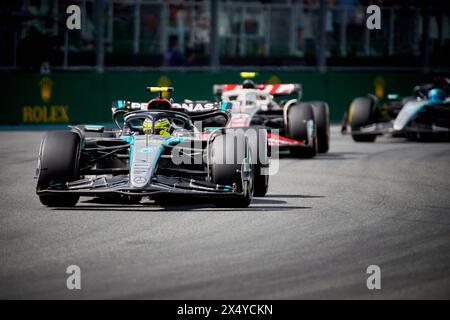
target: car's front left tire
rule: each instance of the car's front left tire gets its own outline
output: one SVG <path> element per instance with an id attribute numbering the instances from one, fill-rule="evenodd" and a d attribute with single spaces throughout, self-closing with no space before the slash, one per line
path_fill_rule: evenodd
<path id="1" fill-rule="evenodd" d="M 244 208 L 249 206 L 253 197 L 254 176 L 253 167 L 251 160 L 251 152 L 245 135 L 240 135 L 230 132 L 216 137 L 210 146 L 211 179 L 214 184 L 227 185 L 231 187 L 236 186 L 239 190 L 243 192 L 242 196 L 219 198 L 215 200 L 216 206 L 221 207 Z M 243 179 L 246 174 L 250 175 Z M 246 168 L 250 170 L 245 173 Z M 248 162 L 245 161 L 246 157 Z"/>
<path id="2" fill-rule="evenodd" d="M 254 165 L 254 197 L 263 197 L 267 194 L 269 185 L 269 176 L 268 172 L 269 164 L 268 147 L 269 149 L 268 141 L 268 137 L 267 130 L 263 129 L 253 128 L 249 128 L 246 133 L 248 138 L 248 142 L 250 146 L 252 154 L 252 158 Z"/>

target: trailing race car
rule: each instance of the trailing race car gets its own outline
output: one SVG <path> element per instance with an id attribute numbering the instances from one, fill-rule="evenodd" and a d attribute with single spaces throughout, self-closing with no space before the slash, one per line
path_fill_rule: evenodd
<path id="1" fill-rule="evenodd" d="M 305 158 L 313 158 L 318 153 L 326 153 L 329 148 L 329 108 L 327 103 L 322 101 L 300 102 L 302 94 L 302 88 L 300 84 L 255 84 L 251 79 L 257 75 L 253 72 L 241 72 L 241 77 L 245 79 L 242 84 L 229 84 L 215 85 L 213 89 L 214 93 L 218 99 L 230 104 L 232 117 L 228 127 L 256 127 L 265 128 L 268 132 L 269 146 L 276 146 L 281 149 L 288 149 L 292 155 Z"/>
<path id="2" fill-rule="evenodd" d="M 101 126 L 87 126 L 72 127 L 68 130 L 48 132 L 43 138 L 40 149 L 37 171 L 37 193 L 42 204 L 52 207 L 63 206 L 74 206 L 78 201 L 80 196 L 101 197 L 109 197 L 126 201 L 138 202 L 145 195 L 160 202 L 173 201 L 173 197 L 186 195 L 211 198 L 218 206 L 235 207 L 247 207 L 252 202 L 254 181 L 250 146 L 245 135 L 239 134 L 234 130 L 223 128 L 229 120 L 229 114 L 221 110 L 188 113 L 173 110 L 171 101 L 162 98 L 162 92 L 170 92 L 172 88 L 149 87 L 147 91 L 160 93 L 159 98 L 153 99 L 143 107 L 135 108 L 131 102 L 118 101 L 113 104 L 113 120 L 118 129 L 108 132 Z M 199 131 L 192 122 L 210 121 L 216 128 Z"/>
<path id="3" fill-rule="evenodd" d="M 341 132 L 344 134 L 350 132 L 354 140 L 358 142 L 374 142 L 377 136 L 388 133 L 395 137 L 405 137 L 409 139 L 425 141 L 437 138 L 449 138 L 450 132 L 450 80 L 446 78 L 435 78 L 432 83 L 414 87 L 414 96 L 410 96 L 401 98 L 397 95 L 389 94 L 385 102 L 379 102 L 375 96 L 371 95 L 355 98 L 352 102 L 348 111 L 344 116 Z"/>

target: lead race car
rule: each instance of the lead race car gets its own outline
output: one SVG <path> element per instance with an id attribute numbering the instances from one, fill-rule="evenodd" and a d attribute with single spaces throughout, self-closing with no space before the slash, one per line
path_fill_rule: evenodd
<path id="1" fill-rule="evenodd" d="M 419 85 L 414 88 L 414 95 L 402 98 L 396 94 L 391 94 L 387 96 L 387 101 L 379 101 L 375 96 L 371 95 L 355 98 L 352 102 L 348 111 L 344 116 L 341 132 L 344 134 L 350 133 L 354 141 L 361 142 L 374 142 L 377 136 L 385 134 L 392 134 L 393 137 L 405 137 L 411 140 L 427 141 L 437 139 L 448 139 L 450 136 L 450 80 L 447 78 L 436 78 L 429 84 Z"/>
<path id="2" fill-rule="evenodd" d="M 167 201 L 176 196 L 195 196 L 212 198 L 217 206 L 234 207 L 247 207 L 251 203 L 253 195 L 253 167 L 250 147 L 245 137 L 223 127 L 229 120 L 229 114 L 221 110 L 188 113 L 173 110 L 171 101 L 162 98 L 162 92 L 171 92 L 173 88 L 148 87 L 148 92 L 159 92 L 159 97 L 149 101 L 144 108 L 134 108 L 132 102 L 120 101 L 113 103 L 113 120 L 118 128 L 107 132 L 103 126 L 81 126 L 71 127 L 67 130 L 48 132 L 41 142 L 36 175 L 37 183 L 36 191 L 42 204 L 52 207 L 75 206 L 81 196 L 110 198 L 136 202 L 145 196 L 158 201 Z M 214 122 L 214 128 L 200 131 L 193 124 L 193 120 Z"/>
<path id="3" fill-rule="evenodd" d="M 294 156 L 306 158 L 312 158 L 318 153 L 326 153 L 329 148 L 329 108 L 327 103 L 322 101 L 301 102 L 302 92 L 302 85 L 293 83 L 283 84 L 255 84 L 251 79 L 258 75 L 254 72 L 241 72 L 240 77 L 245 79 L 242 84 L 230 84 L 214 85 L 213 92 L 220 101 L 230 104 L 232 117 L 228 127 L 254 127 L 265 128 L 268 132 L 269 146 L 287 150 Z"/>

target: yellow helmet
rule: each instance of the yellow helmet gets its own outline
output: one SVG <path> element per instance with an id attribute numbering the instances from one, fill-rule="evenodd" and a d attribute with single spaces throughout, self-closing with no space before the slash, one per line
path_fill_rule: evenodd
<path id="1" fill-rule="evenodd" d="M 169 128 L 170 130 L 170 121 L 166 118 L 164 118 L 157 121 L 156 120 L 155 126 L 155 130 L 154 134 L 165 135 L 170 135 Z M 145 119 L 143 123 L 143 130 L 144 134 L 151 134 L 153 131 L 153 121 L 150 119 Z"/>

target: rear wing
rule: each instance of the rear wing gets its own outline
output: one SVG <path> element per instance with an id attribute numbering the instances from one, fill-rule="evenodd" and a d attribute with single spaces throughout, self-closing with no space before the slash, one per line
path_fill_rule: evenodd
<path id="1" fill-rule="evenodd" d="M 147 110 L 148 102 L 134 102 L 126 100 L 117 100 L 112 102 L 111 108 L 113 113 L 117 111 L 117 110 L 132 111 L 143 110 Z"/>
<path id="2" fill-rule="evenodd" d="M 181 112 L 185 114 L 194 122 L 201 122 L 201 126 L 204 128 L 209 127 L 224 127 L 228 122 L 230 118 L 229 109 L 231 108 L 232 104 L 228 102 L 221 102 L 221 103 L 206 101 L 198 101 L 186 100 L 181 103 L 172 102 L 171 105 L 172 106 L 171 111 Z M 148 110 L 148 102 L 135 102 L 123 100 L 112 101 L 112 106 L 113 120 L 119 128 L 118 117 L 121 114 L 125 114 L 129 112 L 143 110 L 143 111 Z M 168 110 L 162 110 L 166 112 Z"/>
<path id="3" fill-rule="evenodd" d="M 295 93 L 301 96 L 302 92 L 302 88 L 301 84 L 295 83 L 282 83 L 280 84 L 260 84 L 255 87 L 260 90 L 268 93 L 275 96 L 289 95 Z M 221 84 L 219 85 L 213 85 L 213 92 L 215 96 L 220 95 L 226 92 L 237 90 L 242 90 L 242 84 Z"/>
<path id="4" fill-rule="evenodd" d="M 171 102 L 172 110 L 176 111 L 180 111 L 188 113 L 201 113 L 207 111 L 222 110 L 226 110 L 230 108 L 230 103 L 224 102 L 220 103 L 207 101 L 196 101 L 186 100 L 182 102 Z M 123 110 L 127 112 L 129 111 L 148 110 L 148 102 L 135 102 L 124 100 L 117 100 L 112 102 L 111 110 L 114 114 L 117 110 Z"/>

